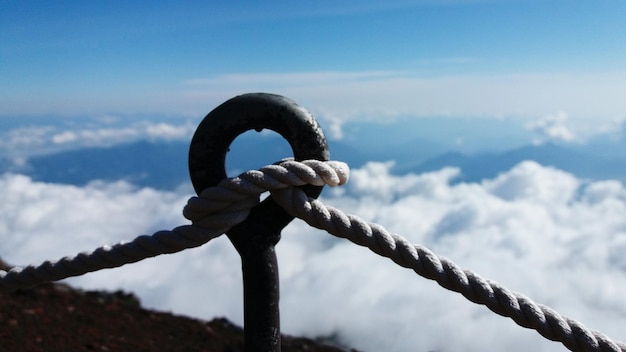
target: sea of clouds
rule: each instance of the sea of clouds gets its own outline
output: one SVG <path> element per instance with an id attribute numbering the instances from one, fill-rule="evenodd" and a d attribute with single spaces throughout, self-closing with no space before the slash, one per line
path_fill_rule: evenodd
<path id="1" fill-rule="evenodd" d="M 379 224 L 456 262 L 463 268 L 473 270 L 585 324 L 618 340 L 626 341 L 626 188 L 617 181 L 585 181 L 562 171 L 527 161 L 492 179 L 476 183 L 453 182 L 461 170 L 449 168 L 426 174 L 391 175 L 392 163 L 371 163 L 352 171 L 348 185 L 323 192 L 322 200 L 327 204 Z M 281 320 L 283 333 L 337 338 L 347 345 L 365 351 L 562 351 L 566 348 L 464 299 L 461 295 L 449 291 L 361 247 L 309 227 L 297 219 L 283 231 L 283 238 L 277 247 L 281 280 Z M 0 175 L 0 256 L 16 265 L 34 264 L 109 244 L 186 223 L 180 212 L 191 193 L 190 187 L 168 192 L 136 187 L 123 182 L 110 183 L 94 182 L 84 187 L 39 183 L 17 174 Z M 239 258 L 224 235 L 198 248 L 68 280 L 73 285 L 90 289 L 121 289 L 137 293 L 144 306 L 205 319 L 223 315 L 241 325 L 243 320 L 242 287 Z"/>
<path id="2" fill-rule="evenodd" d="M 137 119 L 128 121 L 122 117 L 107 116 L 103 117 L 79 119 L 57 118 L 36 119 L 30 122 L 23 122 L 18 118 L 9 118 L 3 117 L 4 121 L 8 126 L 15 124 L 16 126 L 0 128 L 0 157 L 4 157 L 17 164 L 26 163 L 29 157 L 45 154 L 51 154 L 67 150 L 74 150 L 89 147 L 106 147 L 143 140 L 155 141 L 190 140 L 197 124 L 190 121 L 181 121 L 162 118 L 162 121 L 156 120 Z"/>

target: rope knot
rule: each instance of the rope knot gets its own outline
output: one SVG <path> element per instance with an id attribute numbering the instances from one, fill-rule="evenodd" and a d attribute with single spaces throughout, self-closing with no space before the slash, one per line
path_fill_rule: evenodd
<path id="1" fill-rule="evenodd" d="M 301 162 L 290 160 L 285 160 L 273 165 L 266 166 L 258 170 L 250 170 L 236 177 L 222 180 L 217 186 L 205 189 L 198 195 L 190 198 L 183 211 L 183 215 L 197 227 L 214 229 L 216 225 L 223 225 L 227 224 L 231 227 L 245 220 L 249 213 L 250 209 L 258 204 L 260 194 L 267 191 L 273 192 L 308 184 L 319 186 L 328 185 L 332 187 L 345 184 L 349 178 L 349 169 L 346 163 L 335 161 L 306 160 Z"/>
<path id="2" fill-rule="evenodd" d="M 340 162 L 324 162 L 313 160 L 298 162 L 288 160 L 256 170 L 246 172 L 237 177 L 222 180 L 217 186 L 205 189 L 196 197 L 191 197 L 182 213 L 193 224 L 180 226 L 168 231 L 159 231 L 151 235 L 141 235 L 128 242 L 123 242 L 110 246 L 102 246 L 91 252 L 86 252 L 70 257 L 65 257 L 53 262 L 47 261 L 38 266 L 16 267 L 7 272 L 0 269 L 0 291 L 30 287 L 45 282 L 54 281 L 103 269 L 117 267 L 159 255 L 178 252 L 188 248 L 197 247 L 226 232 L 247 218 L 251 209 L 259 203 L 259 197 L 262 192 L 293 188 L 307 184 L 336 186 L 346 183 L 349 173 L 347 164 Z"/>

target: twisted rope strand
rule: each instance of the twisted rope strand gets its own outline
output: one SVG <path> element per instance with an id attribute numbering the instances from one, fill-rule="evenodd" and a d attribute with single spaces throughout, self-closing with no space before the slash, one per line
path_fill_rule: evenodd
<path id="1" fill-rule="evenodd" d="M 347 182 L 349 170 L 346 164 L 339 162 L 324 162 L 310 160 L 302 162 L 285 161 L 277 165 L 266 166 L 259 171 L 248 171 L 237 177 L 223 180 L 215 187 L 206 188 L 198 197 L 191 197 L 183 211 L 184 216 L 192 221 L 191 225 L 179 226 L 170 231 L 159 231 L 151 235 L 142 235 L 129 242 L 124 242 L 109 246 L 105 245 L 91 252 L 84 252 L 72 257 L 65 257 L 55 262 L 47 261 L 38 266 L 16 267 L 7 272 L 0 270 L 0 292 L 30 287 L 46 282 L 59 280 L 107 268 L 113 268 L 163 254 L 170 254 L 189 248 L 197 247 L 222 234 L 246 219 L 251 209 L 259 203 L 259 195 L 265 191 L 308 184 L 336 186 Z"/>
<path id="2" fill-rule="evenodd" d="M 463 270 L 447 258 L 438 256 L 423 246 L 411 243 L 399 235 L 390 233 L 380 225 L 368 223 L 354 215 L 347 215 L 335 208 L 325 205 L 317 200 L 308 198 L 301 190 L 294 188 L 287 188 L 270 192 L 273 198 L 291 214 L 303 220 L 312 226 L 326 231 L 335 236 L 347 239 L 354 243 L 368 248 L 374 252 L 390 259 L 399 265 L 413 270 L 419 275 L 435 281 L 446 289 L 460 293 L 470 301 L 486 306 L 495 313 L 510 318 L 522 327 L 533 329 L 547 339 L 560 342 L 571 351 L 599 351 L 626 352 L 626 343 L 615 342 L 600 332 L 588 329 L 575 320 L 561 315 L 548 307 L 534 302 L 521 294 L 510 291 L 499 284 L 485 279 L 470 271 Z"/>

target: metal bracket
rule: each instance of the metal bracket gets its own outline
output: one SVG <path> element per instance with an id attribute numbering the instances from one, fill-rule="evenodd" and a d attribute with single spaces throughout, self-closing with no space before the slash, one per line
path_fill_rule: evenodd
<path id="1" fill-rule="evenodd" d="M 217 185 L 221 180 L 227 177 L 225 169 L 226 154 L 230 145 L 238 135 L 252 129 L 259 131 L 269 129 L 278 133 L 287 140 L 293 150 L 294 158 L 298 161 L 309 159 L 325 161 L 330 160 L 327 142 L 318 123 L 306 110 L 287 98 L 277 95 L 262 93 L 249 93 L 228 100 L 209 113 L 199 125 L 192 139 L 189 154 L 189 165 L 191 180 L 195 190 L 198 194 L 206 188 Z M 280 232 L 293 218 L 269 197 L 252 209 L 247 219 L 226 233 L 241 257 L 244 285 L 244 327 L 245 351 L 280 352 L 279 290 L 277 261 L 274 247 L 280 239 Z M 301 187 L 309 197 L 317 198 L 323 187 L 307 185 Z"/>

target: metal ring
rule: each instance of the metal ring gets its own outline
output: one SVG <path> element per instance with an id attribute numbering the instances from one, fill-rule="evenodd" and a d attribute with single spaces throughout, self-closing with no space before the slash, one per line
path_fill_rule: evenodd
<path id="1" fill-rule="evenodd" d="M 226 155 L 230 145 L 237 136 L 249 130 L 256 130 L 269 129 L 278 133 L 287 140 L 292 149 L 295 160 L 314 159 L 324 161 L 329 160 L 329 153 L 326 139 L 317 121 L 303 108 L 288 98 L 278 95 L 263 93 L 250 93 L 235 97 L 218 106 L 205 117 L 198 127 L 192 139 L 189 154 L 189 166 L 191 181 L 197 194 L 206 188 L 217 185 L 221 180 L 227 177 L 225 166 Z M 268 211 L 263 216 L 281 215 L 278 217 L 285 219 L 289 217 L 288 223 L 293 217 L 285 216 L 286 212 L 269 197 L 255 208 L 264 208 Z M 321 193 L 322 187 L 309 185 L 301 188 L 311 197 L 316 197 Z"/>

